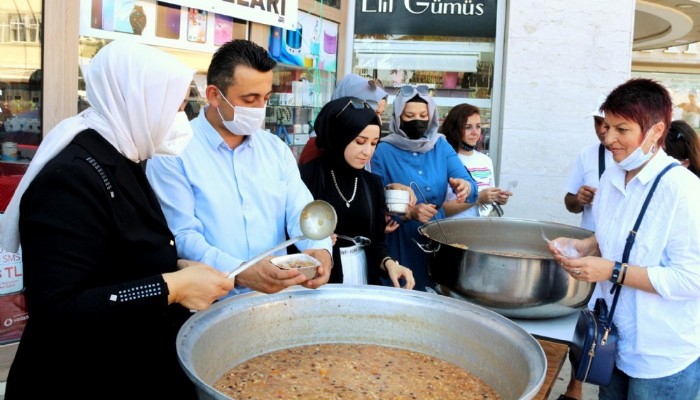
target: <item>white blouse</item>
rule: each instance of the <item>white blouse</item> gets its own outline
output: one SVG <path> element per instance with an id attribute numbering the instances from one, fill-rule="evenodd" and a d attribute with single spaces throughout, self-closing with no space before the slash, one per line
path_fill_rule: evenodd
<path id="1" fill-rule="evenodd" d="M 620 335 L 618 344 L 617 367 L 631 377 L 651 379 L 668 376 L 683 370 L 700 356 L 700 179 L 682 167 L 675 167 L 663 176 L 653 195 L 640 227 L 628 261 L 630 265 L 645 267 L 657 295 L 623 285 L 614 317 Z M 625 186 L 625 171 L 616 165 L 609 166 L 601 180 L 593 210 L 597 228 L 595 233 L 603 258 L 615 261 L 621 261 L 626 239 L 636 220 L 656 176 L 664 167 L 676 160 L 660 150 L 638 174 Z M 590 304 L 591 308 L 597 297 L 605 297 L 609 307 L 612 303 L 611 282 L 598 282 Z"/>

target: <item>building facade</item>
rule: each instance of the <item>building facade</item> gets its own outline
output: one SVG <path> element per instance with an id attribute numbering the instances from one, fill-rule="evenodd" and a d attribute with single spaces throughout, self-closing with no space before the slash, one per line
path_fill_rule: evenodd
<path id="1" fill-rule="evenodd" d="M 494 160 L 498 183 L 517 180 L 518 186 L 504 212 L 507 217 L 535 219 L 577 225 L 579 216 L 569 214 L 564 207 L 564 183 L 579 150 L 596 140 L 590 120 L 585 118 L 597 98 L 631 76 L 635 0 L 610 2 L 605 0 L 571 1 L 558 0 L 539 4 L 514 1 L 492 1 L 498 8 L 496 30 L 492 40 L 491 79 L 488 103 L 491 122 L 489 152 Z M 43 99 L 41 110 L 41 135 L 61 120 L 78 112 L 77 95 L 79 80 L 79 60 L 85 57 L 91 42 L 81 35 L 81 12 L 85 20 L 85 1 L 69 0 L 62 2 L 43 2 L 41 43 L 32 45 L 41 48 L 42 88 L 39 97 Z M 319 68 L 318 60 L 302 65 L 284 65 L 279 75 L 284 81 L 279 86 L 291 92 L 291 82 L 315 77 L 323 82 L 318 92 L 330 93 L 336 79 L 355 69 L 358 58 L 353 45 L 356 3 L 344 0 L 333 4 L 300 0 L 299 11 L 323 21 L 331 21 L 335 30 L 336 56 L 334 70 Z M 269 49 L 274 28 L 267 24 L 245 20 L 240 34 Z M 175 48 L 171 49 L 201 73 L 205 73 L 211 52 Z M 308 123 L 313 117 L 313 112 L 298 117 L 293 109 L 291 119 L 283 119 L 283 123 L 289 123 L 289 133 L 301 135 L 284 140 L 303 144 L 305 129 L 300 121 Z M 273 134 L 280 119 L 286 116 L 270 115 L 270 128 Z M 11 53 L 3 51 L 0 55 L 0 66 L 10 63 Z M 319 107 L 327 95 L 318 95 L 311 106 Z M 463 101 L 483 101 L 472 94 L 464 97 Z M 0 43 L 6 50 L 11 43 Z M 154 2 L 136 1 L 145 5 Z"/>

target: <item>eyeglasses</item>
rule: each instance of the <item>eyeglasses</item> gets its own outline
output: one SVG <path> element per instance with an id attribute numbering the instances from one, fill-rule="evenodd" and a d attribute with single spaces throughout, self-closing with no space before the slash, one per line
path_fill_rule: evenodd
<path id="1" fill-rule="evenodd" d="M 344 112 L 351 104 L 354 109 L 361 109 L 368 108 L 376 112 L 377 102 L 369 100 L 367 101 L 357 98 L 351 98 L 345 106 L 336 114 L 336 118 Z M 370 102 L 374 103 L 375 107 L 371 106 Z"/>
<path id="2" fill-rule="evenodd" d="M 430 89 L 425 85 L 419 85 L 415 87 L 408 85 L 400 87 L 400 94 L 405 97 L 407 97 L 413 95 L 415 91 L 416 92 L 422 95 L 429 95 L 429 93 Z"/>

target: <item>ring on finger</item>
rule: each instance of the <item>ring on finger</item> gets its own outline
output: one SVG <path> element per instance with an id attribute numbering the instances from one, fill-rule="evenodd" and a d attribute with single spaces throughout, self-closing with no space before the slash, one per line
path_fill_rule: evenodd
<path id="1" fill-rule="evenodd" d="M 579 274 L 580 276 L 581 272 L 580 268 L 577 267 L 576 269 L 575 267 L 574 274 L 578 276 Z"/>

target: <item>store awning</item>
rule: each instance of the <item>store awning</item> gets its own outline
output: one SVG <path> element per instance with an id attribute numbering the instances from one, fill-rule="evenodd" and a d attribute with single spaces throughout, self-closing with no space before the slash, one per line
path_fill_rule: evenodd
<path id="1" fill-rule="evenodd" d="M 437 56 L 432 54 L 406 54 L 387 53 L 383 54 L 357 54 L 357 68 L 382 69 L 388 70 L 393 69 L 443 71 L 477 72 L 477 68 L 478 56 L 470 55 L 441 55 Z"/>
<path id="2" fill-rule="evenodd" d="M 354 45 L 354 51 L 356 59 L 356 67 L 360 68 L 389 70 L 394 69 L 444 71 L 477 72 L 477 64 L 480 59 L 480 53 L 472 50 L 462 42 L 432 42 L 369 40 L 367 41 L 356 41 Z"/>

